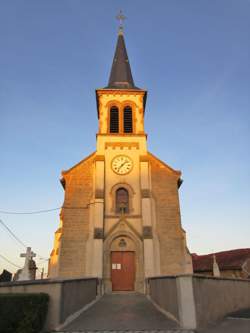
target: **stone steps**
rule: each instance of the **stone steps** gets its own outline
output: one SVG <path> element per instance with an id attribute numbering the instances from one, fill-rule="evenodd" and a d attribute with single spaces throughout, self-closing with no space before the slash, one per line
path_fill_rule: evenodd
<path id="1" fill-rule="evenodd" d="M 196 332 L 192 330 L 180 329 L 172 329 L 168 330 L 86 330 L 68 331 L 64 331 L 50 332 L 53 333 L 194 333 Z"/>

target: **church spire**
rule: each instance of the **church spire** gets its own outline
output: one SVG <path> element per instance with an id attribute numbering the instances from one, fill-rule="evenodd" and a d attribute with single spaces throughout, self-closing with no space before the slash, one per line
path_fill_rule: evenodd
<path id="1" fill-rule="evenodd" d="M 128 57 L 126 49 L 123 31 L 123 26 L 122 22 L 125 18 L 120 10 L 120 13 L 116 16 L 119 21 L 119 29 L 117 43 L 110 74 L 108 86 L 105 88 L 118 89 L 140 89 L 135 87 L 130 66 Z"/>

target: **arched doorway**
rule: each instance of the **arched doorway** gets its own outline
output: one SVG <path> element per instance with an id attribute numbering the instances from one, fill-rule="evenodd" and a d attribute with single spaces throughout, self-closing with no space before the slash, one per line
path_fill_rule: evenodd
<path id="1" fill-rule="evenodd" d="M 120 291 L 138 291 L 143 292 L 144 287 L 143 283 L 144 279 L 143 274 L 143 253 L 141 241 L 136 239 L 136 237 L 128 232 L 114 234 L 106 239 L 104 245 L 104 286 L 105 292 Z"/>
<path id="2" fill-rule="evenodd" d="M 118 244 L 119 250 L 111 251 L 111 277 L 112 291 L 134 291 L 135 287 L 135 251 L 128 251 L 126 250 L 128 239 L 125 237 L 120 237 L 115 240 Z M 117 248 L 117 246 L 114 247 Z"/>

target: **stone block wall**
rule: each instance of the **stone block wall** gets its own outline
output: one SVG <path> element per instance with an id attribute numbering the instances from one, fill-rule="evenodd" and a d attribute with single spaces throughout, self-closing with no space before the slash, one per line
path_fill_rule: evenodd
<path id="1" fill-rule="evenodd" d="M 193 284 L 194 300 L 196 308 L 197 327 L 201 327 L 206 326 L 208 322 L 213 322 L 223 317 L 227 314 L 246 308 L 250 308 L 250 280 L 235 279 L 229 278 L 208 278 L 195 276 L 193 279 Z"/>
<path id="2" fill-rule="evenodd" d="M 169 313 L 173 317 L 178 320 L 182 328 L 189 329 L 195 329 L 205 327 L 210 323 L 214 322 L 233 312 L 243 309 L 250 308 L 250 280 L 208 277 L 195 275 L 181 275 L 177 276 L 165 276 L 148 278 L 148 292 L 151 299 L 165 311 Z"/>
<path id="3" fill-rule="evenodd" d="M 61 214 L 60 242 L 59 249 L 60 250 L 52 251 L 53 256 L 51 257 L 49 270 L 50 274 L 50 277 L 74 278 L 86 276 L 86 268 L 87 264 L 86 253 L 87 241 L 89 237 L 93 237 L 92 233 L 90 236 L 90 210 L 89 206 L 91 200 L 94 196 L 93 190 L 94 184 L 94 160 L 95 154 L 92 154 L 72 168 L 62 173 L 65 190 L 65 197 Z"/>
<path id="4" fill-rule="evenodd" d="M 180 172 L 169 169 L 157 160 L 150 157 L 152 185 L 152 195 L 155 201 L 156 213 L 156 231 L 159 239 L 161 275 L 170 274 L 170 275 L 177 274 L 183 274 L 188 272 L 192 273 L 192 267 L 191 258 L 186 247 L 185 233 L 181 226 L 180 209 L 178 191 L 178 180 L 180 177 Z"/>
<path id="5" fill-rule="evenodd" d="M 175 277 L 163 278 L 151 279 L 149 279 L 150 283 L 150 296 L 153 301 L 157 303 L 156 304 L 169 313 L 178 321 L 179 321 L 178 305 L 177 288 L 176 278 Z"/>
<path id="6" fill-rule="evenodd" d="M 85 306 L 95 300 L 98 294 L 99 286 L 99 280 L 96 278 L 88 278 L 84 279 L 69 279 L 65 280 L 59 279 L 50 279 L 30 281 L 22 281 L 16 282 L 0 283 L 0 293 L 45 293 L 49 295 L 49 305 L 47 317 L 44 329 L 45 331 L 53 330 L 64 323 L 69 316 L 80 310 Z"/>

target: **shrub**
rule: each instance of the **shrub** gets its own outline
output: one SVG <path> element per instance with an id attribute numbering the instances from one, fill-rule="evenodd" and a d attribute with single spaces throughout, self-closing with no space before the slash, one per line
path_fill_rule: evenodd
<path id="1" fill-rule="evenodd" d="M 0 333 L 39 333 L 42 329 L 44 325 L 47 313 L 48 307 L 49 295 L 42 293 L 32 294 L 24 293 L 26 294 L 19 293 L 17 294 L 0 294 Z"/>

